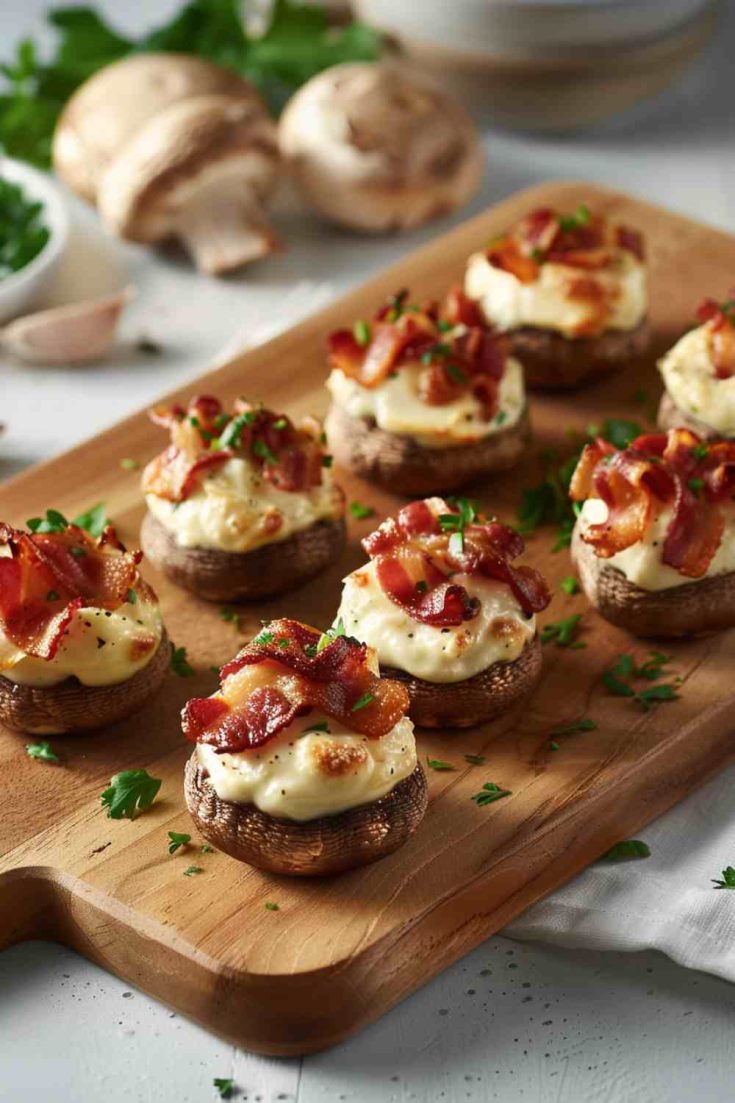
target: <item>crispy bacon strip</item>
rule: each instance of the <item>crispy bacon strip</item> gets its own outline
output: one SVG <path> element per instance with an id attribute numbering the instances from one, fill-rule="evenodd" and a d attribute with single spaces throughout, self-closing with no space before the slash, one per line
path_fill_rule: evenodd
<path id="1" fill-rule="evenodd" d="M 350 637 L 338 636 L 317 652 L 321 633 L 293 619 L 275 620 L 220 671 L 222 685 L 248 667 L 266 663 L 274 675 L 267 686 L 259 685 L 241 701 L 234 702 L 221 692 L 209 698 L 189 700 L 182 713 L 183 730 L 187 739 L 213 746 L 221 753 L 243 751 L 263 746 L 299 716 L 317 708 L 350 730 L 376 740 L 386 735 L 407 712 L 408 692 L 401 684 L 374 674 L 367 665 L 367 647 Z"/>
<path id="2" fill-rule="evenodd" d="M 735 487 L 735 441 L 704 442 L 694 433 L 685 429 L 674 429 L 665 434 L 640 435 L 626 450 L 618 451 L 600 440 L 585 449 L 572 479 L 570 493 L 577 502 L 592 496 L 601 498 L 609 509 L 606 522 L 588 526 L 581 536 L 600 558 L 609 558 L 642 539 L 657 507 L 671 507 L 672 514 L 662 545 L 662 562 L 688 577 L 697 578 L 705 575 L 721 542 L 725 523 L 721 507 L 724 502 L 731 501 Z"/>
<path id="3" fill-rule="evenodd" d="M 47 660 L 55 656 L 64 633 L 77 610 L 87 605 L 113 610 L 126 602 L 129 589 L 139 585 L 138 565 L 142 553 L 127 553 L 110 525 L 97 541 L 84 530 L 72 525 L 59 533 L 29 534 L 0 522 L 0 545 L 10 550 L 10 555 L 0 555 L 0 625 L 6 638 L 25 654 Z"/>
<path id="4" fill-rule="evenodd" d="M 704 300 L 697 309 L 697 319 L 703 323 L 709 323 L 712 355 L 716 377 L 720 379 L 728 379 L 735 374 L 735 290 L 728 301 L 722 303 L 710 298 Z"/>
<path id="5" fill-rule="evenodd" d="M 376 564 L 377 577 L 385 594 L 417 621 L 437 627 L 457 626 L 477 615 L 480 602 L 470 597 L 464 586 L 449 580 L 458 573 L 494 578 L 508 585 L 524 611 L 529 615 L 546 607 L 550 597 L 545 581 L 538 571 L 526 566 L 514 568 L 511 561 L 523 553 L 524 545 L 520 536 L 508 527 L 497 522 L 478 521 L 465 526 L 459 548 L 450 531 L 442 528 L 439 516 L 461 516 L 457 507 L 438 498 L 415 502 L 403 507 L 395 517 L 389 518 L 362 542 L 364 550 Z"/>
<path id="6" fill-rule="evenodd" d="M 144 492 L 175 502 L 183 501 L 196 491 L 205 476 L 223 465 L 234 456 L 246 458 L 271 484 L 284 491 L 301 492 L 321 484 L 324 454 L 320 441 L 320 425 L 296 428 L 287 417 L 238 399 L 231 415 L 224 412 L 219 400 L 211 396 L 193 396 L 185 412 L 181 406 L 151 411 L 151 416 L 155 423 L 169 428 L 172 442 L 168 449 L 152 460 L 144 470 L 142 484 Z"/>

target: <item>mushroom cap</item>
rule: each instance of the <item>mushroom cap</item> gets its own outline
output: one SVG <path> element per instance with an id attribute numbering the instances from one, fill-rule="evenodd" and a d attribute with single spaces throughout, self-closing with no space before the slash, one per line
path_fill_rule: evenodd
<path id="1" fill-rule="evenodd" d="M 86 81 L 68 101 L 57 123 L 53 141 L 53 162 L 55 171 L 69 187 L 83 197 L 94 202 L 102 175 L 129 139 L 158 112 L 189 97 L 213 93 L 224 94 L 263 105 L 254 87 L 232 71 L 193 55 L 169 53 L 147 53 L 130 56 L 105 67 Z"/>
<path id="2" fill-rule="evenodd" d="M 275 127 L 259 99 L 245 100 L 222 94 L 189 97 L 159 112 L 131 138 L 99 182 L 98 206 L 105 225 L 121 236 L 146 243 L 160 240 L 175 232 L 176 214 L 195 191 L 207 182 L 213 184 L 229 176 L 256 199 L 264 199 L 273 186 L 278 164 L 278 151 Z"/>
<path id="3" fill-rule="evenodd" d="M 290 99 L 280 121 L 279 143 L 306 200 L 325 216 L 348 227 L 366 231 L 381 231 L 407 228 L 448 213 L 467 201 L 479 185 L 484 166 L 484 156 L 474 124 L 459 103 L 428 79 L 393 62 L 340 64 L 312 78 Z"/>

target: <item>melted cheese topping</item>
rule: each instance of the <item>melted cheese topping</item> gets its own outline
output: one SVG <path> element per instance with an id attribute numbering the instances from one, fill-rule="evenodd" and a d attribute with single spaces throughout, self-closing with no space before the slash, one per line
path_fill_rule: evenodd
<path id="1" fill-rule="evenodd" d="M 679 409 L 704 423 L 724 435 L 735 436 L 735 376 L 725 379 L 717 379 L 712 352 L 712 328 L 708 322 L 685 334 L 662 359 L 658 365 L 667 391 Z"/>
<path id="2" fill-rule="evenodd" d="M 551 262 L 541 264 L 537 280 L 524 284 L 513 274 L 490 264 L 484 253 L 477 253 L 469 258 L 465 279 L 465 292 L 478 303 L 487 321 L 503 331 L 529 326 L 557 331 L 567 337 L 588 336 L 608 329 L 632 330 L 642 322 L 647 311 L 646 267 L 626 250 L 620 250 L 611 265 L 601 270 L 590 272 L 570 266 Z M 599 325 L 599 304 L 586 297 L 573 297 L 573 287 L 580 278 L 591 279 L 600 287 L 608 303 L 603 326 Z"/>
<path id="3" fill-rule="evenodd" d="M 346 577 L 338 617 L 342 616 L 347 633 L 375 648 L 381 664 L 397 668 L 423 680 L 436 683 L 456 683 L 472 677 L 498 661 L 512 661 L 518 658 L 527 642 L 533 638 L 536 628 L 535 617 L 524 614 L 508 586 L 496 580 L 458 574 L 453 579 L 481 602 L 478 615 L 457 627 L 443 629 L 415 621 L 386 595 L 379 583 L 373 561 Z"/>
<path id="4" fill-rule="evenodd" d="M 414 772 L 417 760 L 412 722 L 405 716 L 385 737 L 374 739 L 345 731 L 333 720 L 324 714 L 314 711 L 299 718 L 262 748 L 231 754 L 219 754 L 210 746 L 198 743 L 196 752 L 200 763 L 208 772 L 211 783 L 220 799 L 253 805 L 269 815 L 301 822 L 335 814 L 379 799 Z M 308 727 L 326 722 L 329 732 L 307 732 Z"/>
<path id="5" fill-rule="evenodd" d="M 396 373 L 374 388 L 365 388 L 338 369 L 332 370 L 326 384 L 336 404 L 352 418 L 372 419 L 381 430 L 411 437 L 424 446 L 434 448 L 450 447 L 479 440 L 518 423 L 525 407 L 525 391 L 522 367 L 516 359 L 508 358 L 500 385 L 498 412 L 489 423 L 484 416 L 482 405 L 472 393 L 465 393 L 454 401 L 443 405 L 431 405 L 420 399 L 419 380 L 423 367 L 417 363 L 400 364 Z"/>
<path id="6" fill-rule="evenodd" d="M 329 469 L 322 470 L 322 484 L 309 490 L 292 492 L 279 489 L 263 478 L 254 466 L 243 458 L 235 457 L 202 479 L 200 488 L 182 502 L 175 503 L 151 494 L 146 495 L 147 508 L 175 537 L 181 547 L 213 548 L 231 552 L 247 552 L 265 544 L 283 540 L 321 520 L 339 517 L 344 509 L 341 491 L 335 486 Z"/>
<path id="7" fill-rule="evenodd" d="M 115 685 L 126 681 L 146 666 L 156 652 L 162 637 L 163 627 L 159 606 L 155 603 L 142 601 L 140 596 L 135 604 L 127 603 L 112 612 L 92 607 L 80 609 L 71 620 L 54 658 L 47 660 L 27 655 L 18 649 L 0 631 L 0 670 L 5 678 L 15 683 L 32 686 L 53 686 L 73 676 L 86 686 Z"/>
<path id="8" fill-rule="evenodd" d="M 672 516 L 672 509 L 662 507 L 654 515 L 642 539 L 629 547 L 607 559 L 600 558 L 601 565 L 608 565 L 619 570 L 632 583 L 645 590 L 657 591 L 679 586 L 696 581 L 662 562 L 661 557 L 666 532 Z M 722 509 L 725 517 L 725 528 L 721 542 L 703 578 L 735 571 L 735 507 L 726 507 Z M 608 513 L 605 503 L 599 499 L 588 499 L 583 506 L 578 523 L 582 532 L 589 524 L 604 523 Z"/>

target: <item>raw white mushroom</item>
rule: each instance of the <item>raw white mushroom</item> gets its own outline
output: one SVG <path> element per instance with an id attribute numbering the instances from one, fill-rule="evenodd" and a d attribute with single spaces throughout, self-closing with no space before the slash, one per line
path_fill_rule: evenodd
<path id="1" fill-rule="evenodd" d="M 466 202 L 478 187 L 485 163 L 476 128 L 462 107 L 436 85 L 397 62 L 366 63 L 336 65 L 311 79 L 290 99 L 280 121 L 279 136 L 281 151 L 305 200 L 329 220 L 366 232 L 405 229 L 448 213 Z"/>
<path id="2" fill-rule="evenodd" d="M 0 348 L 26 363 L 45 364 L 75 364 L 98 360 L 106 354 L 112 344 L 121 312 L 134 295 L 134 289 L 130 287 L 111 295 L 47 309 L 17 318 L 0 330 Z"/>

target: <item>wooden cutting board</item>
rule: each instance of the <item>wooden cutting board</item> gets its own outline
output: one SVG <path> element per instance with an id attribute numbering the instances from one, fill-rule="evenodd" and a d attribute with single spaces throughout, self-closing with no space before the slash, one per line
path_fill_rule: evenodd
<path id="1" fill-rule="evenodd" d="M 159 591 L 170 636 L 187 648 L 196 676 L 169 679 L 156 701 L 126 723 L 99 734 L 53 739 L 64 762 L 52 767 L 26 757 L 24 737 L 0 731 L 0 946 L 38 936 L 63 941 L 156 997 L 249 1049 L 279 1055 L 307 1053 L 334 1044 L 379 1015 L 522 911 L 673 804 L 733 756 L 735 637 L 732 633 L 667 647 L 681 682 L 680 699 L 649 712 L 605 692 L 599 676 L 622 650 L 643 658 L 648 648 L 595 617 L 581 596 L 569 598 L 558 587 L 570 570 L 567 552 L 552 554 L 549 529 L 529 540 L 529 560 L 548 574 L 556 596 L 542 623 L 583 612 L 582 650 L 545 647 L 544 679 L 532 699 L 519 711 L 484 729 L 418 735 L 420 754 L 455 764 L 454 772 L 428 771 L 432 803 L 422 826 L 404 849 L 374 866 L 330 880 L 304 882 L 267 875 L 195 845 L 170 857 L 166 832 L 192 830 L 182 795 L 182 769 L 188 753 L 177 719 L 185 698 L 212 692 L 217 681 L 210 667 L 227 659 L 264 618 L 287 614 L 326 627 L 338 604 L 341 577 L 362 560 L 358 542 L 375 522 L 350 520 L 350 547 L 337 567 L 291 596 L 242 610 L 242 633 L 214 607 L 177 591 L 147 571 Z M 549 204 L 572 210 L 581 200 L 645 231 L 649 246 L 655 345 L 648 366 L 568 397 L 532 398 L 535 451 L 568 447 L 568 431 L 612 415 L 645 419 L 659 394 L 653 359 L 691 323 L 693 307 L 704 293 L 723 297 L 735 276 L 735 239 L 622 194 L 591 185 L 555 182 L 521 193 L 444 235 L 318 315 L 201 379 L 196 389 L 231 399 L 241 392 L 293 413 L 325 412 L 323 339 L 331 329 L 371 313 L 377 300 L 406 285 L 419 297 L 437 296 L 461 276 L 466 256 L 533 206 Z M 120 468 L 123 457 L 144 462 L 164 446 L 163 435 L 140 413 L 68 453 L 17 478 L 0 490 L 0 516 L 17 525 L 51 506 L 71 514 L 103 498 L 125 541 L 135 545 L 142 513 L 137 473 Z M 100 805 L 100 794 L 113 773 L 142 766 L 164 782 L 154 807 L 134 821 L 109 821 Z M 531 456 L 523 468 L 481 487 L 481 495 L 503 517 L 512 518 L 522 488 L 538 476 Z M 343 477 L 348 497 L 372 505 L 381 517 L 400 502 L 366 484 Z M 550 732 L 557 724 L 586 716 L 597 721 L 598 730 L 558 739 L 559 751 L 549 750 Z M 489 780 L 512 791 L 512 796 L 484 808 L 469 799 Z M 486 756 L 483 766 L 466 764 L 467 753 Z M 183 876 L 190 864 L 202 872 Z"/>

